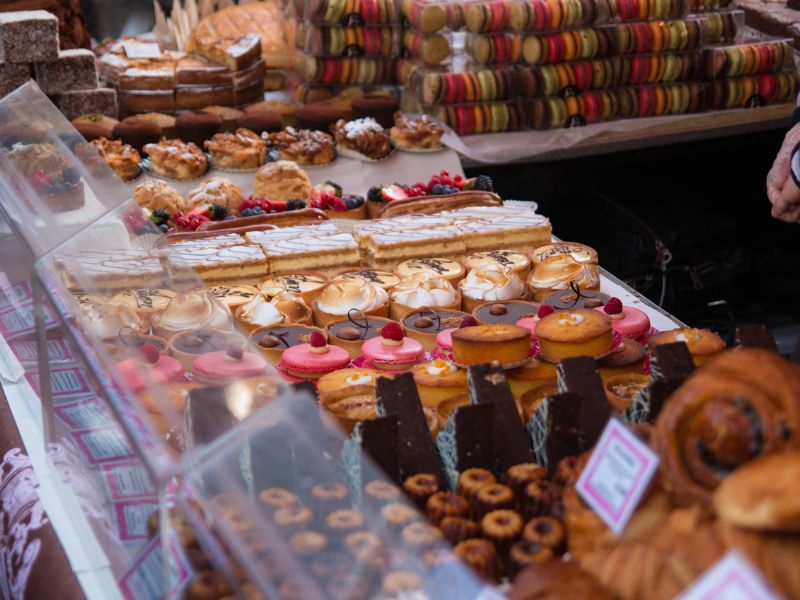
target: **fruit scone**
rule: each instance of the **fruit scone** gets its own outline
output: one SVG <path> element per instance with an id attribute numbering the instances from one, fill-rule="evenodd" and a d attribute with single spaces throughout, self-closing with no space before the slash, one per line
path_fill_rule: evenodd
<path id="1" fill-rule="evenodd" d="M 175 280 L 184 280 L 198 277 L 206 282 L 217 281 L 228 281 L 248 279 L 257 279 L 267 274 L 267 260 L 260 246 L 254 245 L 239 245 L 201 248 L 192 245 L 185 249 L 172 246 L 164 253 L 169 275 Z"/>

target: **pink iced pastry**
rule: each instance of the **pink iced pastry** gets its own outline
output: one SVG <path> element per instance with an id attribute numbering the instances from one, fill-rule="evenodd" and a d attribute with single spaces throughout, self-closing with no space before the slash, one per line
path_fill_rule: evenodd
<path id="1" fill-rule="evenodd" d="M 118 362 L 116 366 L 116 374 L 120 383 L 137 394 L 152 385 L 160 385 L 184 380 L 184 370 L 180 362 L 172 357 L 161 355 L 156 347 L 150 344 L 144 344 L 140 349 L 141 357 L 131 358 Z"/>
<path id="2" fill-rule="evenodd" d="M 324 334 L 318 331 L 313 331 L 310 337 L 310 342 L 297 345 L 284 350 L 279 367 L 292 377 L 302 379 L 317 379 L 327 373 L 347 367 L 351 360 L 350 354 L 342 348 L 328 344 Z"/>
<path id="3" fill-rule="evenodd" d="M 381 335 L 366 341 L 362 344 L 362 353 L 374 367 L 385 370 L 405 370 L 423 357 L 424 349 L 420 343 L 412 338 L 405 337 L 401 326 L 395 322 L 389 322 L 381 330 Z"/>
<path id="4" fill-rule="evenodd" d="M 543 303 L 539 308 L 537 315 L 533 317 L 526 317 L 517 321 L 516 325 L 530 330 L 531 334 L 531 339 L 535 341 L 536 337 L 535 332 L 537 323 L 546 316 L 554 312 L 556 310 L 551 306 Z"/>
<path id="5" fill-rule="evenodd" d="M 224 351 L 216 351 L 200 355 L 194 362 L 192 366 L 195 381 L 208 384 L 223 384 L 239 379 L 258 376 L 266 374 L 270 368 L 266 359 L 259 355 L 253 353 L 245 352 L 242 347 L 237 344 L 233 344 Z"/>
<path id="6" fill-rule="evenodd" d="M 628 306 L 623 306 L 620 300 L 616 298 L 611 298 L 605 306 L 596 308 L 596 310 L 603 312 L 611 318 L 613 329 L 623 336 L 636 339 L 648 332 L 651 326 L 649 318 L 646 313 L 638 309 Z"/>

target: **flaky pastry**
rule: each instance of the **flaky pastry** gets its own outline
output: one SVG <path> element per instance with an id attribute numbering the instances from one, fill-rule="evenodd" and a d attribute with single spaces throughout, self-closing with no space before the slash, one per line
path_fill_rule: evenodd
<path id="1" fill-rule="evenodd" d="M 242 169 L 257 168 L 264 162 L 266 151 L 266 142 L 253 132 L 247 129 L 239 128 L 235 133 L 227 132 L 215 134 L 212 139 L 205 142 L 205 147 L 211 154 L 214 167 L 222 169 Z"/>
<path id="2" fill-rule="evenodd" d="M 205 173 L 208 167 L 208 161 L 206 155 L 199 147 L 192 143 L 186 143 L 178 139 L 168 140 L 163 138 L 158 143 L 146 144 L 143 149 L 150 158 L 151 169 L 158 175 L 175 179 L 189 179 L 201 176 Z"/>

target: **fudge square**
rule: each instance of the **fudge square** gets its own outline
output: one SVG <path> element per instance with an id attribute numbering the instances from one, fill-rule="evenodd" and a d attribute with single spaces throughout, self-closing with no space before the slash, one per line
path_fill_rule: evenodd
<path id="1" fill-rule="evenodd" d="M 13 63 L 29 63 L 39 61 L 49 61 L 57 59 L 59 50 L 58 23 L 57 17 L 53 14 L 43 10 L 32 10 L 0 13 L 0 62 Z"/>
<path id="2" fill-rule="evenodd" d="M 79 48 L 60 51 L 56 60 L 44 62 L 37 62 L 35 66 L 37 83 L 46 94 L 51 95 L 76 90 L 94 89 L 98 87 L 98 80 L 94 54 L 91 50 Z"/>
<path id="3" fill-rule="evenodd" d="M 13 91 L 32 77 L 33 71 L 31 65 L 24 63 L 0 63 L 0 97 L 4 96 Z"/>
<path id="4" fill-rule="evenodd" d="M 114 89 L 107 88 L 99 88 L 90 90 L 79 90 L 66 92 L 53 96 L 53 102 L 69 121 L 84 115 L 94 113 L 99 113 L 114 118 L 118 117 L 117 95 Z"/>

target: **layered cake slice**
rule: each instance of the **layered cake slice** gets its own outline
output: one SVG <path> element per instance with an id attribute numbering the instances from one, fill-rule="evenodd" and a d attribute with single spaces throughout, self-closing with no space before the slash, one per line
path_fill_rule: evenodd
<path id="1" fill-rule="evenodd" d="M 103 291 L 130 288 L 160 287 L 163 281 L 164 271 L 158 259 L 146 255 L 133 258 L 129 257 L 116 260 L 107 256 L 103 258 L 96 256 L 89 258 L 73 258 L 62 263 L 64 270 L 63 277 L 66 285 L 73 290 L 90 290 Z"/>
<path id="2" fill-rule="evenodd" d="M 284 227 L 272 230 L 266 230 L 246 232 L 244 235 L 247 241 L 252 244 L 269 245 L 280 240 L 295 239 L 306 236 L 320 237 L 342 233 L 335 224 L 329 222 L 325 222 L 318 225 L 308 225 Z"/>
<path id="3" fill-rule="evenodd" d="M 399 263 L 412 258 L 436 256 L 443 257 L 458 255 L 463 255 L 466 251 L 465 237 L 455 226 L 447 226 L 433 229 L 419 230 L 406 230 L 374 233 L 361 240 L 368 261 L 371 266 L 391 270 Z"/>
<path id="4" fill-rule="evenodd" d="M 459 223 L 458 228 L 465 235 L 467 252 L 475 252 L 501 249 L 508 249 L 529 252 L 534 249 L 552 242 L 552 229 L 549 221 L 546 217 L 533 213 L 528 214 L 515 214 L 507 215 L 499 219 L 489 219 Z"/>
<path id="5" fill-rule="evenodd" d="M 260 278 L 267 274 L 267 260 L 259 245 L 239 245 L 233 246 L 200 248 L 191 246 L 186 248 L 170 247 L 165 257 L 169 274 L 172 278 L 177 280 L 198 277 L 207 282 L 212 281 L 219 281 L 253 279 Z"/>
<path id="6" fill-rule="evenodd" d="M 241 235 L 233 233 L 224 234 L 209 236 L 203 236 L 180 238 L 170 242 L 169 246 L 161 251 L 168 253 L 173 249 L 178 249 L 185 250 L 191 248 L 204 248 L 221 247 L 247 245 L 247 243 Z"/>
<path id="7" fill-rule="evenodd" d="M 396 232 L 402 230 L 412 230 L 436 228 L 449 226 L 453 224 L 453 219 L 444 217 L 440 215 L 407 216 L 403 216 L 385 219 L 381 219 L 358 226 L 355 233 L 357 239 L 362 240 L 373 234 L 389 232 Z"/>
<path id="8" fill-rule="evenodd" d="M 316 271 L 327 272 L 347 270 L 359 265 L 361 261 L 358 245 L 350 233 L 340 233 L 335 235 L 323 236 L 306 236 L 282 240 L 266 245 L 261 246 L 269 262 L 270 273 L 306 271 Z"/>

